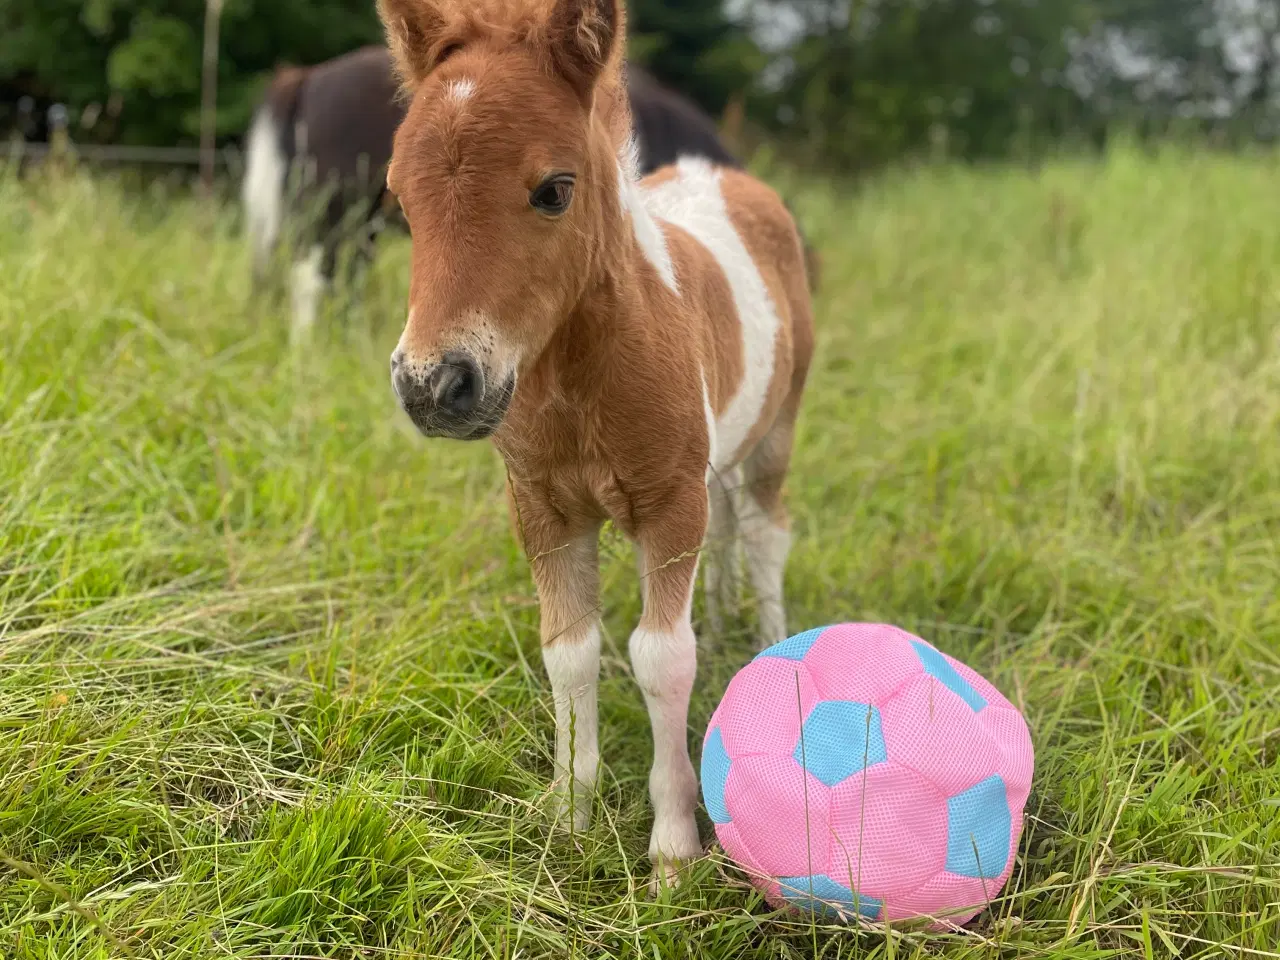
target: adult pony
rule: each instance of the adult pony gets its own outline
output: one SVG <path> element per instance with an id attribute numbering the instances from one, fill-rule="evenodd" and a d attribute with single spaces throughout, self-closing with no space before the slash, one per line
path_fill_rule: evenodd
<path id="1" fill-rule="evenodd" d="M 506 463 L 512 515 L 539 592 L 543 660 L 552 685 L 556 722 L 555 781 L 561 809 L 577 828 L 586 826 L 598 770 L 597 687 L 601 641 L 596 542 L 603 522 L 611 521 L 638 545 L 644 613 L 628 644 L 633 672 L 647 703 L 655 745 L 649 788 L 655 815 L 649 848 L 659 882 L 701 851 L 694 815 L 698 785 L 687 747 L 687 709 L 697 661 L 691 609 L 697 563 L 708 538 L 708 603 L 717 606 L 726 550 L 740 531 L 759 604 L 762 641 L 784 639 L 783 571 L 790 540 L 781 491 L 814 340 L 803 244 L 784 204 L 770 188 L 741 172 L 689 157 L 640 181 L 623 72 L 625 30 L 623 0 L 377 0 L 410 105 L 396 136 L 388 180 L 412 229 L 412 262 L 406 325 L 390 362 L 398 402 L 424 435 L 468 440 L 490 437 Z"/>
<path id="2" fill-rule="evenodd" d="M 311 67 L 282 67 L 276 73 L 255 115 L 248 137 L 242 199 L 257 281 L 263 278 L 278 240 L 288 207 L 287 174 L 300 159 L 301 183 L 295 185 L 293 204 L 305 213 L 300 257 L 292 268 L 291 289 L 295 332 L 301 333 L 313 325 L 323 289 L 333 277 L 337 250 L 345 242 L 354 240 L 356 256 L 367 257 L 377 233 L 397 216 L 385 191 L 385 174 L 395 131 L 406 112 L 388 49 L 372 45 Z M 729 167 L 739 163 L 720 140 L 714 122 L 695 105 L 633 64 L 628 71 L 629 89 L 637 129 L 641 171 L 648 172 L 690 153 Z"/>

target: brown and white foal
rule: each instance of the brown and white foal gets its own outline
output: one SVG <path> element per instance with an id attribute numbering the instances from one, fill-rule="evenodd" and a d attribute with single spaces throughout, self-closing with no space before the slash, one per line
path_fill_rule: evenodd
<path id="1" fill-rule="evenodd" d="M 598 531 L 610 519 L 637 543 L 645 611 L 629 642 L 633 672 L 646 700 L 655 742 L 650 791 L 655 817 L 649 853 L 662 874 L 701 852 L 694 816 L 698 785 L 687 747 L 687 709 L 697 661 L 690 607 L 700 549 L 708 541 L 707 597 L 711 620 L 721 615 L 735 532 L 742 534 L 765 642 L 786 636 L 781 579 L 790 537 L 780 494 L 814 339 L 803 249 L 791 216 L 770 188 L 739 172 L 688 159 L 638 181 L 621 63 L 625 34 L 622 0 L 379 0 L 378 5 L 411 102 L 396 138 L 388 180 L 410 224 L 413 251 L 407 324 L 390 364 L 400 404 L 424 434 L 459 439 L 491 437 L 507 464 L 513 518 L 532 567 L 540 599 L 542 648 L 556 707 L 556 788 L 576 827 L 586 826 L 598 768 L 597 693 L 601 635 L 597 572 Z"/>

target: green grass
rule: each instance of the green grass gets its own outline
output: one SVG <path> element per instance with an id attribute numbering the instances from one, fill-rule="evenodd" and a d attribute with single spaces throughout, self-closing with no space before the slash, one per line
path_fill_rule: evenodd
<path id="1" fill-rule="evenodd" d="M 330 320 L 314 348 L 290 357 L 282 306 L 252 302 L 232 217 L 159 195 L 128 197 L 105 181 L 0 182 L 0 957 L 18 960 L 121 957 L 784 958 L 788 957 L 1280 957 L 1280 297 L 1280 159 L 1118 151 L 1101 164 L 1061 161 L 1040 171 L 939 169 L 882 177 L 856 194 L 798 180 L 786 186 L 825 259 L 819 345 L 788 494 L 798 538 L 787 578 L 792 626 L 875 618 L 910 627 L 983 672 L 1026 712 L 1037 750 L 1036 782 L 1014 877 L 993 909 L 963 934 L 857 933 L 771 913 L 716 853 L 696 864 L 683 887 L 658 902 L 645 898 L 649 727 L 624 651 L 640 606 L 629 549 L 609 538 L 603 577 L 607 630 L 600 733 L 606 765 L 595 826 L 575 845 L 544 821 L 552 726 L 531 579 L 507 529 L 500 464 L 491 449 L 418 439 L 392 400 L 385 365 L 403 314 L 404 242 L 384 249 L 361 316 Z M 749 611 L 737 634 L 701 663 L 689 734 L 696 743 L 725 684 L 751 651 Z"/>

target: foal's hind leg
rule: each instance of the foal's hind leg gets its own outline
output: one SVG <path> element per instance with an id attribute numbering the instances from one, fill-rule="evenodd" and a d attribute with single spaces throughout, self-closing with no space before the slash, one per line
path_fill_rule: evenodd
<path id="1" fill-rule="evenodd" d="M 709 505 L 708 530 L 703 550 L 704 562 L 704 584 L 707 626 L 712 637 L 719 639 L 725 635 L 726 616 L 737 609 L 741 577 L 740 532 L 735 501 L 742 482 L 741 470 L 736 469 L 722 474 L 712 473 L 708 482 Z"/>
<path id="2" fill-rule="evenodd" d="M 761 648 L 787 638 L 787 632 L 783 588 L 783 575 L 791 541 L 788 518 L 781 494 L 789 463 L 794 432 L 795 415 L 793 411 L 785 410 L 745 461 L 745 488 L 738 500 L 742 533 L 746 549 L 748 570 L 756 596 Z"/>

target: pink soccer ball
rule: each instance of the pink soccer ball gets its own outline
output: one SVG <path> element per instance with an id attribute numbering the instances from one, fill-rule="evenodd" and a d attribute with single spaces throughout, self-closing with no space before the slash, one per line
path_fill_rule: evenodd
<path id="1" fill-rule="evenodd" d="M 857 916 L 876 922 L 929 918 L 932 927 L 968 921 L 998 895 L 1012 871 L 1034 767 L 1032 742 L 1022 714 L 984 678 L 922 640 L 896 627 L 874 624 L 842 624 L 800 633 L 763 651 L 734 677 L 709 724 L 701 759 L 702 794 L 721 846 L 775 906 L 789 905 L 847 919 Z"/>

